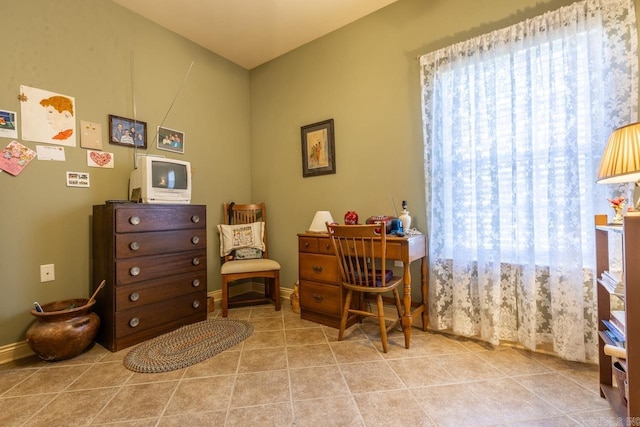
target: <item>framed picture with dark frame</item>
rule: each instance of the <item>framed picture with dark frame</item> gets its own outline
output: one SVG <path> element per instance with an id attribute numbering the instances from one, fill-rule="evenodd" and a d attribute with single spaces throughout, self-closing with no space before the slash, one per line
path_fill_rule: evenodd
<path id="1" fill-rule="evenodd" d="M 301 127 L 302 159 L 303 177 L 307 177 L 330 174 L 336 174 L 335 144 L 334 137 L 334 119 L 330 119 Z"/>
<path id="2" fill-rule="evenodd" d="M 147 148 L 147 126 L 146 122 L 126 118 L 113 115 L 109 115 L 109 143 L 112 144 L 133 147 L 135 141 L 135 146 L 139 148 Z"/>
<path id="3" fill-rule="evenodd" d="M 161 150 L 171 151 L 177 153 L 184 154 L 185 135 L 184 132 L 158 126 L 157 131 L 157 148 Z"/>

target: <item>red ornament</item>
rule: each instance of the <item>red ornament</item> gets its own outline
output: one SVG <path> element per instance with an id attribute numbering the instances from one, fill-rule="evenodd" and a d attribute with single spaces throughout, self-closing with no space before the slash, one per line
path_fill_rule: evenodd
<path id="1" fill-rule="evenodd" d="M 345 213 L 344 218 L 344 223 L 347 225 L 354 225 L 358 224 L 358 214 L 354 211 L 349 211 Z"/>

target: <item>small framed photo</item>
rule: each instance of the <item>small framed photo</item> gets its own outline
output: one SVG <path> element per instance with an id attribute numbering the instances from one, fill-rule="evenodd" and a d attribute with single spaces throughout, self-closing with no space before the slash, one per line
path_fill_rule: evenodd
<path id="1" fill-rule="evenodd" d="M 183 132 L 158 126 L 157 130 L 158 134 L 157 143 L 157 148 L 162 150 L 171 151 L 177 153 L 184 154 L 185 135 Z"/>
<path id="2" fill-rule="evenodd" d="M 117 145 L 121 145 L 133 147 L 135 141 L 135 146 L 139 148 L 147 148 L 147 123 L 140 121 L 112 115 L 109 115 L 109 143 Z"/>
<path id="3" fill-rule="evenodd" d="M 129 201 L 136 203 L 141 203 L 141 189 L 140 188 L 136 188 L 132 189 Z"/>
<path id="4" fill-rule="evenodd" d="M 301 127 L 302 149 L 302 159 L 303 177 L 307 177 L 330 174 L 336 174 L 335 144 L 334 139 L 334 123 L 333 119 L 323 121 Z"/>

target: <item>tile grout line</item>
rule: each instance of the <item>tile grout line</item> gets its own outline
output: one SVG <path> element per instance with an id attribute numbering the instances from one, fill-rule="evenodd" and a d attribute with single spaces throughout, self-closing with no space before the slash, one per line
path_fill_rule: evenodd
<path id="1" fill-rule="evenodd" d="M 243 355 L 245 350 L 246 339 L 240 343 L 240 347 L 239 356 L 235 367 L 235 371 L 232 376 L 233 377 L 231 387 L 229 394 L 229 399 L 225 413 L 224 425 L 227 426 L 229 422 L 230 417 L 232 408 L 232 403 L 238 377 L 240 374 L 240 366 L 243 359 Z M 250 321 L 251 317 L 249 311 L 249 319 L 246 321 Z M 253 333 L 257 332 L 254 329 Z"/>
<path id="2" fill-rule="evenodd" d="M 292 419 L 292 426 L 297 425 L 296 412 L 295 414 L 293 391 L 291 375 L 291 369 L 289 361 L 288 352 L 289 346 L 288 346 L 285 321 L 283 315 L 282 321 L 282 325 L 284 333 L 285 341 L 285 359 L 287 374 L 289 393 L 289 405 L 291 413 Z"/>
<path id="3" fill-rule="evenodd" d="M 178 379 L 177 383 L 169 397 L 161 412 L 159 413 L 158 418 L 155 424 L 155 427 L 159 425 L 162 419 L 165 414 L 167 409 L 171 403 L 174 396 L 175 396 L 181 385 L 189 368 L 190 367 L 186 367 L 183 371 L 181 375 Z"/>
<path id="4" fill-rule="evenodd" d="M 334 348 L 329 341 L 327 336 L 326 331 L 323 331 L 326 339 L 335 361 L 341 376 L 346 385 L 349 392 L 350 400 L 355 406 L 358 412 L 359 419 L 362 423 L 362 425 L 366 427 L 366 423 L 360 407 L 357 402 L 355 395 L 349 386 L 337 357 L 335 353 Z M 360 328 L 360 324 L 358 323 L 355 325 L 358 329 L 365 337 L 364 342 L 366 338 L 366 341 L 371 345 L 371 341 L 366 333 Z M 334 342 L 340 342 L 339 340 Z M 343 341 L 344 343 L 344 336 Z"/>

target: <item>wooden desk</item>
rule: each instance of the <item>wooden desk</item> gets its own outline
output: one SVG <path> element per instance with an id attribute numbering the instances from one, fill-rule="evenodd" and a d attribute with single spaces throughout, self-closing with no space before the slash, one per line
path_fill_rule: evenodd
<path id="1" fill-rule="evenodd" d="M 301 311 L 301 318 L 338 328 L 344 298 L 338 265 L 334 255 L 328 234 L 308 233 L 302 233 L 298 235 L 299 241 L 299 287 Z M 404 310 L 402 321 L 405 337 L 405 343 L 406 349 L 410 347 L 411 328 L 415 317 L 421 314 L 424 331 L 428 326 L 426 235 L 416 235 L 409 237 L 387 236 L 387 259 L 403 261 L 404 274 L 403 302 Z M 412 307 L 410 263 L 421 259 L 421 300 L 417 307 Z M 348 325 L 354 322 L 350 321 Z"/>

